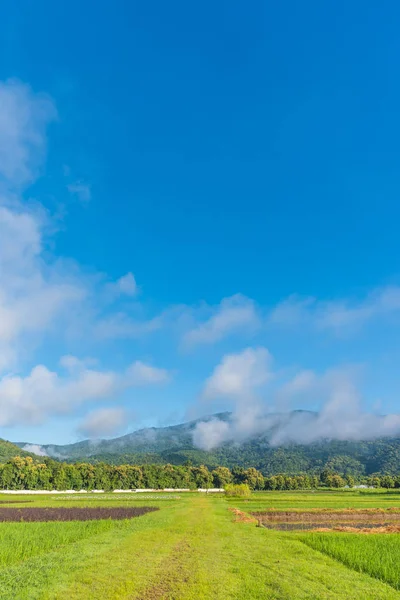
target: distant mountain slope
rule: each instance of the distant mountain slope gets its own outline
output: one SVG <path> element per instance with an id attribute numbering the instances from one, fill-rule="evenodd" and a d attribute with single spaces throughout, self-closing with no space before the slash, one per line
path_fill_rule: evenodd
<path id="1" fill-rule="evenodd" d="M 38 452 L 45 452 L 51 457 L 65 461 L 104 462 L 112 464 L 146 464 L 150 463 L 167 464 L 182 464 L 190 460 L 193 464 L 204 464 L 212 468 L 219 465 L 231 467 L 238 466 L 255 467 L 267 475 L 282 473 L 316 472 L 327 466 L 343 474 L 369 474 L 377 472 L 395 474 L 400 473 L 400 440 L 387 438 L 368 441 L 345 441 L 327 440 L 305 445 L 297 445 L 291 444 L 273 448 L 269 443 L 271 431 L 253 438 L 240 445 L 229 443 L 209 452 L 194 447 L 192 438 L 193 430 L 198 422 L 217 417 L 223 420 L 230 420 L 231 414 L 227 412 L 174 426 L 143 429 L 115 439 L 92 441 L 88 440 L 68 445 L 50 445 L 38 446 Z M 26 444 L 20 442 L 19 446 L 23 448 Z"/>
<path id="2" fill-rule="evenodd" d="M 230 413 L 226 412 L 176 425 L 159 428 L 145 428 L 114 439 L 88 440 L 66 445 L 55 445 L 49 444 L 36 447 L 46 453 L 51 457 L 62 459 L 90 458 L 99 455 L 120 455 L 133 453 L 146 454 L 157 454 L 167 451 L 178 450 L 184 448 L 193 448 L 192 433 L 198 422 L 216 418 L 224 420 L 230 419 Z M 33 445 L 24 442 L 15 442 L 22 448 Z"/>
<path id="3" fill-rule="evenodd" d="M 33 454 L 23 451 L 18 445 L 2 439 L 0 439 L 0 463 L 3 463 L 12 458 L 16 456 L 34 456 Z"/>

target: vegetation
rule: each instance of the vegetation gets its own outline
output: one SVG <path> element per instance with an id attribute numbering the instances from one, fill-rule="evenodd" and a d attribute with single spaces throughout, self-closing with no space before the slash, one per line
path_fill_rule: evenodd
<path id="1" fill-rule="evenodd" d="M 400 550 L 400 538 L 398 534 L 370 535 L 339 533 L 320 534 L 314 533 L 308 533 L 299 538 L 309 546 L 334 558 L 339 560 L 352 569 L 359 572 L 366 573 L 388 583 L 396 589 L 400 589 L 400 571 L 398 558 Z"/>
<path id="2" fill-rule="evenodd" d="M 225 490 L 226 496 L 231 497 L 249 497 L 251 494 L 251 490 L 248 484 L 228 484 L 225 486 Z"/>
<path id="3" fill-rule="evenodd" d="M 240 445 L 227 443 L 209 452 L 193 447 L 193 431 L 198 421 L 169 427 L 144 429 L 119 438 L 108 440 L 101 440 L 94 444 L 88 441 L 62 446 L 47 445 L 42 447 L 49 455 L 69 462 L 102 463 L 117 465 L 160 464 L 184 465 L 189 461 L 196 466 L 205 465 L 211 470 L 221 466 L 233 469 L 236 465 L 247 469 L 253 466 L 265 476 L 277 475 L 281 473 L 296 475 L 303 473 L 318 475 L 325 469 L 344 477 L 352 476 L 357 479 L 379 473 L 383 475 L 395 476 L 400 474 L 400 439 L 387 438 L 368 441 L 347 441 L 327 440 L 306 445 L 287 445 L 280 447 L 269 446 L 269 433 L 257 436 Z M 230 419 L 230 413 L 215 414 L 219 419 L 226 420 Z"/>
<path id="4" fill-rule="evenodd" d="M 189 463 L 182 465 L 111 465 L 104 463 L 63 463 L 47 458 L 35 459 L 28 455 L 15 457 L 0 465 L 0 489 L 21 490 L 88 490 L 99 489 L 103 490 L 149 488 L 153 489 L 176 488 L 196 489 L 200 488 L 223 487 L 244 484 L 252 490 L 304 490 L 322 487 L 334 488 L 351 487 L 356 482 L 375 487 L 400 488 L 400 476 L 393 477 L 389 475 L 361 477 L 355 478 L 352 474 L 346 477 L 324 468 L 318 475 L 303 474 L 293 475 L 281 474 L 267 477 L 253 467 L 246 468 L 236 467 L 231 470 L 226 467 L 217 467 L 211 471 L 204 465 L 195 466 Z"/>
<path id="5" fill-rule="evenodd" d="M 24 457 L 29 456 L 33 457 L 34 455 L 30 453 L 24 451 L 16 445 L 6 440 L 0 439 L 0 463 L 4 462 L 16 456 L 22 456 Z"/>
<path id="6" fill-rule="evenodd" d="M 400 507 L 400 494 L 394 491 L 378 492 L 275 492 L 255 492 L 248 499 L 228 498 L 203 494 L 161 494 L 153 503 L 161 510 L 133 519 L 78 522 L 44 523 L 0 523 L 0 597 L 5 599 L 32 600 L 90 600 L 105 598 L 110 600 L 167 598 L 183 600 L 199 599 L 234 600 L 238 598 L 277 600 L 349 600 L 400 600 L 400 592 L 377 572 L 346 566 L 339 556 L 332 557 L 308 543 L 309 534 L 268 531 L 251 523 L 241 522 L 227 509 L 231 506 L 260 504 L 264 509 L 280 503 L 288 504 L 292 510 L 302 503 L 309 509 L 325 503 L 363 505 L 365 498 L 371 506 L 378 506 L 390 500 L 390 505 Z M 90 494 L 83 496 L 56 495 L 33 497 L 33 506 L 97 506 L 100 502 L 115 506 L 141 506 L 150 496 L 108 494 L 102 495 Z M 360 539 L 360 535 L 334 534 L 312 534 L 324 537 Z M 372 539 L 394 538 L 390 536 L 364 536 L 366 545 Z M 398 550 L 394 541 L 390 551 L 396 556 Z M 393 576 L 396 577 L 396 564 L 392 564 Z M 376 553 L 383 551 L 383 546 L 376 549 Z M 14 500 L 25 500 L 21 495 Z M 400 574 L 397 566 L 397 581 Z"/>
<path id="7" fill-rule="evenodd" d="M 137 507 L 71 507 L 42 507 L 32 506 L 19 508 L 9 507 L 0 507 L 0 522 L 48 522 L 55 521 L 59 522 L 70 521 L 80 521 L 103 520 L 108 519 L 119 520 L 137 517 L 158 509 L 157 508 L 145 506 Z"/>

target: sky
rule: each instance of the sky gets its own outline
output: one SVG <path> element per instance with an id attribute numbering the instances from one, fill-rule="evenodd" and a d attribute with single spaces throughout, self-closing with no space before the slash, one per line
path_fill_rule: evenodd
<path id="1" fill-rule="evenodd" d="M 347 437 L 399 432 L 400 340 L 400 199 L 400 79 L 400 8 L 395 2 L 315 2 L 180 2 L 93 1 L 5 0 L 0 7 L 0 436 L 17 442 L 56 443 L 119 435 L 144 426 L 162 426 L 232 408 L 237 418 L 231 432 L 217 421 L 197 432 L 198 444 L 207 447 L 252 433 L 262 414 L 298 409 L 320 410 L 325 419 L 320 430 L 334 437 L 345 420 Z M 383 426 L 377 415 L 389 415 Z"/>

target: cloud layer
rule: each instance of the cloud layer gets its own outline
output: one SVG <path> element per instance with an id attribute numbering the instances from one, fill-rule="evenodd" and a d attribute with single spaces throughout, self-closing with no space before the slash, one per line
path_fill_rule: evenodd
<path id="1" fill-rule="evenodd" d="M 20 424 L 36 425 L 45 422 L 50 416 L 70 413 L 85 403 L 103 400 L 118 399 L 124 390 L 145 385 L 160 384 L 167 382 L 169 377 L 167 371 L 146 364 L 140 361 L 133 362 L 124 372 L 102 371 L 90 368 L 76 358 L 70 356 L 61 361 L 65 373 L 51 371 L 44 365 L 35 366 L 26 377 L 13 375 L 5 376 L 0 380 L 0 426 L 9 426 Z"/>
<path id="2" fill-rule="evenodd" d="M 282 302 L 270 311 L 268 318 L 269 322 L 276 325 L 286 326 L 301 325 L 311 326 L 319 330 L 327 330 L 336 333 L 351 333 L 369 322 L 381 318 L 386 318 L 400 313 L 400 287 L 395 285 L 374 289 L 361 299 L 341 299 L 333 301 L 319 301 L 314 298 L 300 298 L 296 296 L 292 296 Z"/>
<path id="3" fill-rule="evenodd" d="M 212 314 L 207 320 L 197 324 L 185 333 L 183 340 L 184 344 L 190 347 L 201 344 L 211 344 L 219 341 L 235 333 L 252 332 L 256 331 L 260 327 L 261 322 L 256 310 L 255 303 L 251 300 L 239 294 L 222 300 L 219 306 L 211 310 Z"/>
<path id="4" fill-rule="evenodd" d="M 79 427 L 79 432 L 85 437 L 95 439 L 101 437 L 107 437 L 119 434 L 126 425 L 128 420 L 127 412 L 122 408 L 104 408 L 88 413 Z"/>
<path id="5" fill-rule="evenodd" d="M 266 353 L 261 361 L 255 358 L 254 351 L 263 356 L 261 348 L 256 351 L 247 348 L 243 353 L 225 357 L 206 383 L 203 398 L 217 398 L 222 393 L 231 400 L 232 415 L 229 421 L 215 419 L 199 423 L 194 430 L 193 438 L 196 446 L 206 450 L 210 450 L 225 443 L 241 443 L 255 436 L 265 435 L 272 446 L 294 443 L 299 444 L 307 444 L 325 439 L 348 440 L 365 440 L 388 436 L 400 435 L 400 414 L 376 415 L 365 411 L 351 370 L 347 369 L 330 370 L 320 375 L 311 371 L 303 371 L 295 375 L 291 380 L 281 383 L 278 389 L 272 390 L 263 385 L 273 378 L 269 370 L 270 360 L 265 361 Z M 319 405 L 319 412 L 305 411 L 287 411 L 288 403 L 297 406 L 300 398 L 307 398 L 307 402 L 313 401 Z M 256 396 L 255 387 L 261 388 L 261 393 Z M 249 370 L 249 361 L 252 366 Z"/>
<path id="6" fill-rule="evenodd" d="M 398 415 L 379 416 L 365 412 L 352 375 L 347 369 L 298 369 L 293 377 L 282 376 L 288 365 L 275 370 L 270 352 L 265 347 L 272 333 L 289 336 L 291 343 L 299 327 L 311 336 L 321 336 L 333 341 L 339 336 L 355 336 L 371 324 L 399 325 L 400 307 L 400 286 L 376 287 L 360 297 L 329 300 L 291 296 L 274 306 L 262 306 L 242 294 L 226 297 L 214 306 L 204 302 L 155 307 L 145 299 L 132 270 L 111 277 L 52 253 L 53 238 L 60 224 L 38 199 L 27 199 L 27 189 L 41 174 L 45 163 L 48 128 L 58 117 L 53 100 L 17 80 L 0 81 L 0 425 L 36 425 L 55 415 L 69 414 L 105 400 L 116 402 L 126 389 L 169 382 L 169 372 L 150 365 L 160 345 L 170 365 L 174 355 L 178 366 L 184 364 L 195 370 L 198 364 L 212 373 L 204 383 L 200 400 L 204 412 L 210 412 L 215 401 L 230 403 L 234 413 L 230 423 L 214 420 L 200 424 L 195 432 L 195 443 L 208 449 L 227 441 L 241 441 L 255 434 L 270 432 L 271 443 L 307 442 L 326 437 L 341 439 L 359 439 L 400 432 Z M 81 429 L 89 435 L 106 435 L 121 422 L 124 409 L 120 406 L 92 410 L 82 422 Z M 58 357 L 71 351 L 69 344 L 73 336 L 76 345 L 85 344 L 108 360 L 127 354 L 126 368 L 96 368 L 95 364 L 66 354 L 57 366 Z M 91 199 L 91 184 L 71 177 L 71 168 L 63 167 L 69 193 L 84 201 Z M 271 414 L 272 410 L 283 413 L 288 406 L 299 407 L 312 402 L 319 407 L 318 416 L 308 413 L 295 413 L 290 417 Z M 146 361 L 140 361 L 136 343 L 145 340 Z M 147 341 L 158 335 L 157 342 Z"/>
<path id="7" fill-rule="evenodd" d="M 47 95 L 34 93 L 30 87 L 17 80 L 11 79 L 0 83 L 0 177 L 4 185 L 13 189 L 22 187 L 35 180 L 43 164 L 46 152 L 46 131 L 49 124 L 58 116 L 53 101 Z"/>

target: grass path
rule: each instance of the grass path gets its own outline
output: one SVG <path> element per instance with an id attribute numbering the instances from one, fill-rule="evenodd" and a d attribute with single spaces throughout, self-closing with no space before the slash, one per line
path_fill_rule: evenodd
<path id="1" fill-rule="evenodd" d="M 343 599 L 383 600 L 400 599 L 400 593 L 389 586 L 364 574 L 353 571 L 334 559 L 311 548 L 288 534 L 257 528 L 252 524 L 234 523 L 225 499 L 197 496 L 163 506 L 160 511 L 132 520 L 125 528 L 121 526 L 29 559 L 0 571 L 0 598 L 6 600 L 102 600 L 156 600 L 160 599 L 177 600 L 254 600 L 258 599 L 281 600 L 320 600 Z"/>

